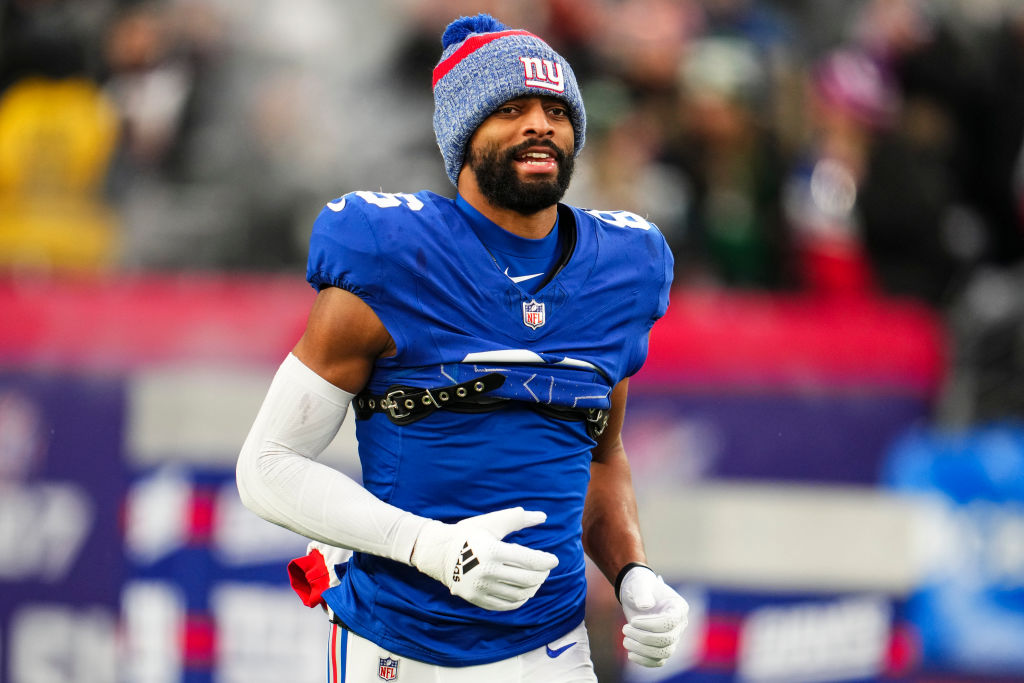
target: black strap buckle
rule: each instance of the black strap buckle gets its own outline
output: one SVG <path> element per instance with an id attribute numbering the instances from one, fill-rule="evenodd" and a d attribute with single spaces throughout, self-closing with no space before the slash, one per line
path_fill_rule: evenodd
<path id="1" fill-rule="evenodd" d="M 401 420 L 411 415 L 411 408 L 415 406 L 414 401 L 412 406 L 405 406 L 399 403 L 399 399 L 405 398 L 405 391 L 402 389 L 392 389 L 386 393 L 384 398 L 381 402 L 384 408 L 388 411 L 389 415 L 392 420 Z M 399 408 L 405 408 L 404 412 L 399 412 Z M 404 400 L 412 401 L 412 399 L 406 399 Z"/>
<path id="2" fill-rule="evenodd" d="M 586 413 L 587 430 L 591 437 L 595 439 L 603 434 L 607 426 L 610 415 L 610 411 L 598 408 L 589 408 Z"/>
<path id="3" fill-rule="evenodd" d="M 384 394 L 376 396 L 365 392 L 357 396 L 354 405 L 356 419 L 367 419 L 376 413 L 384 413 L 394 424 L 405 425 L 417 421 L 441 408 L 466 412 L 479 412 L 496 409 L 505 399 L 488 398 L 483 395 L 501 386 L 506 379 L 499 373 L 491 373 L 461 383 L 432 389 L 399 385 L 393 385 Z"/>

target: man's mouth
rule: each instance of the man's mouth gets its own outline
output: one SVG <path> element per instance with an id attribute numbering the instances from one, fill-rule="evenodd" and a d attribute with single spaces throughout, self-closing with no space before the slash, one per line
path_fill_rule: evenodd
<path id="1" fill-rule="evenodd" d="M 530 171 L 548 172 L 552 170 L 557 171 L 558 167 L 558 155 L 556 151 L 552 150 L 547 150 L 542 148 L 532 147 L 521 152 L 515 155 L 514 159 L 520 167 Z"/>

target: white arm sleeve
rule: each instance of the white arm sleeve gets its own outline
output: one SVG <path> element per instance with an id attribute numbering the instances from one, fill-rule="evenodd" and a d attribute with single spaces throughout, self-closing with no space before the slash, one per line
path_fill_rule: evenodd
<path id="1" fill-rule="evenodd" d="M 383 502 L 346 475 L 316 460 L 337 434 L 353 396 L 322 378 L 290 353 L 278 370 L 239 456 L 236 471 L 236 480 L 243 504 L 261 517 L 314 540 L 399 561 L 408 565 L 418 532 L 429 521 Z"/>

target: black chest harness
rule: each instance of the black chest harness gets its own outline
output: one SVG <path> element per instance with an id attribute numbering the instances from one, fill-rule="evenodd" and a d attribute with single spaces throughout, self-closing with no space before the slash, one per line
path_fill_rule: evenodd
<path id="1" fill-rule="evenodd" d="M 377 395 L 364 391 L 357 395 L 352 405 L 357 419 L 364 420 L 382 412 L 395 425 L 407 425 L 429 416 L 437 410 L 442 409 L 463 413 L 481 413 L 499 410 L 511 404 L 513 400 L 485 395 L 504 384 L 505 378 L 501 373 L 491 373 L 461 383 L 430 389 L 393 384 L 384 394 Z M 520 401 L 516 404 L 529 407 L 546 416 L 560 420 L 585 422 L 588 435 L 595 440 L 605 431 L 610 411 L 597 408 L 582 408 Z"/>

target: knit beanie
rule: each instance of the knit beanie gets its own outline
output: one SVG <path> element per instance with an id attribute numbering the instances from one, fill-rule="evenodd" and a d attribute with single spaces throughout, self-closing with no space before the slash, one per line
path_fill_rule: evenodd
<path id="1" fill-rule="evenodd" d="M 513 30 L 485 13 L 472 17 L 462 17 L 449 24 L 442 37 L 443 53 L 433 72 L 433 87 L 435 106 L 433 126 L 448 176 L 456 187 L 469 140 L 477 127 L 501 105 L 510 100 L 525 96 L 553 96 L 564 100 L 569 109 L 575 137 L 574 156 L 578 155 L 584 145 L 586 121 L 584 106 L 573 71 L 566 60 L 538 37 L 524 30 Z"/>

